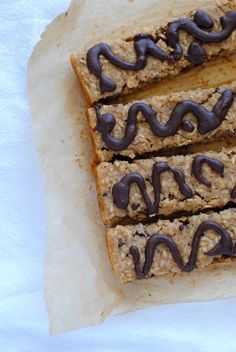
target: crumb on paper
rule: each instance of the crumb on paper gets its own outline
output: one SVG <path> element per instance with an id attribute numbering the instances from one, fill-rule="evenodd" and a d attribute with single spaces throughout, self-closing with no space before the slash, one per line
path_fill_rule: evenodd
<path id="1" fill-rule="evenodd" d="M 83 164 L 80 158 L 78 157 L 77 156 L 76 161 L 80 168 L 83 168 Z"/>
<path id="2" fill-rule="evenodd" d="M 80 138 L 82 141 L 85 136 L 85 133 L 83 129 L 81 129 L 79 135 L 80 133 Z"/>

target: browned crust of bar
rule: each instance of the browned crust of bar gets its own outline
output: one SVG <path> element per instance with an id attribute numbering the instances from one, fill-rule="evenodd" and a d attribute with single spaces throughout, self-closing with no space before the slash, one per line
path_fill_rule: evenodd
<path id="1" fill-rule="evenodd" d="M 93 163 L 92 167 L 93 173 L 95 176 L 96 183 L 97 197 L 100 213 L 102 220 L 105 223 L 103 224 L 107 224 L 107 220 L 105 215 L 106 213 L 105 205 L 102 199 L 102 197 L 99 197 L 99 194 L 102 194 L 101 183 L 99 179 L 99 177 L 97 171 L 97 167 L 95 163 Z"/>
<path id="2" fill-rule="evenodd" d="M 86 112 L 86 115 L 87 119 L 90 129 L 90 133 L 93 147 L 94 155 L 94 163 L 99 163 L 101 160 L 100 156 L 101 152 L 101 148 L 99 144 L 97 142 L 95 135 L 96 135 L 95 126 L 93 126 L 91 118 L 90 110 L 89 108 Z"/>
<path id="3" fill-rule="evenodd" d="M 84 82 L 82 75 L 80 71 L 80 68 L 77 62 L 77 60 L 75 56 L 73 55 L 71 55 L 70 59 L 72 67 L 73 67 L 74 71 L 76 74 L 78 78 L 79 83 L 83 93 L 89 106 L 91 106 L 93 103 L 92 99 L 90 95 L 89 90 L 85 83 Z"/>

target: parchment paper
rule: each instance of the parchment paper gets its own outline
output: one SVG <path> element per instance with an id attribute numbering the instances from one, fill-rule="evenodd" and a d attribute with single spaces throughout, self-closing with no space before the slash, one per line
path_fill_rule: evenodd
<path id="1" fill-rule="evenodd" d="M 119 284 L 112 271 L 104 239 L 105 229 L 101 222 L 96 197 L 95 183 L 91 171 L 92 150 L 85 113 L 85 104 L 76 78 L 70 66 L 69 55 L 99 40 L 133 33 L 138 28 L 137 19 L 144 24 L 148 22 L 156 23 L 168 17 L 180 14 L 184 10 L 191 9 L 205 1 L 171 0 L 158 1 L 154 0 L 103 0 L 74 0 L 68 12 L 58 17 L 46 30 L 34 51 L 30 60 L 28 85 L 29 99 L 38 150 L 41 160 L 45 181 L 47 209 L 47 234 L 45 276 L 46 305 L 48 310 L 51 334 L 55 334 L 100 323 L 110 314 L 122 313 L 155 304 L 224 298 L 236 296 L 236 265 L 228 266 L 171 278 L 154 279 L 123 285 Z M 160 84 L 157 88 L 151 90 L 158 94 L 201 86 L 212 86 L 236 79 L 236 58 L 232 58 L 214 64 L 202 70 L 197 69 L 169 82 Z M 134 23 L 128 30 L 124 30 L 130 23 Z"/>

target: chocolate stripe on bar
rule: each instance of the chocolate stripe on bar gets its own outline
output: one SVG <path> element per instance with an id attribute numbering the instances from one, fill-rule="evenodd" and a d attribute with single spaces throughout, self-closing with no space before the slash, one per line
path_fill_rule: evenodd
<path id="1" fill-rule="evenodd" d="M 88 50 L 86 59 L 88 68 L 91 74 L 93 74 L 99 79 L 100 89 L 101 93 L 114 91 L 116 88 L 116 83 L 110 78 L 104 75 L 102 71 L 102 65 L 100 61 L 100 56 L 104 56 L 109 62 L 118 67 L 125 70 L 132 70 L 136 71 L 145 68 L 147 64 L 147 59 L 149 55 L 161 61 L 168 61 L 173 62 L 180 60 L 183 56 L 183 52 L 179 38 L 179 31 L 182 30 L 186 32 L 194 38 L 194 41 L 189 45 L 187 59 L 192 65 L 199 65 L 204 63 L 207 59 L 207 55 L 202 45 L 209 43 L 220 43 L 227 39 L 236 28 L 236 11 L 232 11 L 219 19 L 222 27 L 222 32 L 209 32 L 213 29 L 214 25 L 212 18 L 206 13 L 200 10 L 195 13 L 193 20 L 182 18 L 177 20 L 170 24 L 166 31 L 167 44 L 173 49 L 173 53 L 166 53 L 156 44 L 156 40 L 152 36 L 145 34 L 139 34 L 134 37 L 134 47 L 137 59 L 134 63 L 126 61 L 120 58 L 113 53 L 111 48 L 108 44 L 102 43 L 96 45 Z"/>
<path id="2" fill-rule="evenodd" d="M 205 163 L 209 166 L 215 171 L 222 177 L 224 177 L 224 164 L 220 161 L 216 159 L 210 158 L 204 155 L 199 155 L 195 157 L 192 164 L 192 172 L 196 179 L 201 183 L 207 186 L 207 187 L 211 187 L 212 183 L 205 178 L 202 174 L 202 164 Z"/>
<path id="3" fill-rule="evenodd" d="M 234 187 L 233 188 L 231 191 L 230 195 L 232 199 L 235 199 L 236 197 L 236 186 Z"/>
<path id="4" fill-rule="evenodd" d="M 186 272 L 190 272 L 195 269 L 196 265 L 197 259 L 200 243 L 202 237 L 206 231 L 211 230 L 220 236 L 220 240 L 212 249 L 205 253 L 205 255 L 212 256 L 221 256 L 234 257 L 236 254 L 236 245 L 234 245 L 231 237 L 229 233 L 220 225 L 215 222 L 209 221 L 203 221 L 198 227 L 193 237 L 191 251 L 188 262 L 189 263 L 185 264 L 175 241 L 170 237 L 166 235 L 162 234 L 155 234 L 150 237 L 147 241 L 145 248 L 145 261 L 143 267 L 141 267 L 140 260 L 140 253 L 138 247 L 134 246 L 131 246 L 129 251 L 133 258 L 134 265 L 134 269 L 136 274 L 137 279 L 142 279 L 146 277 L 150 271 L 153 263 L 155 253 L 157 246 L 161 244 L 165 244 L 169 249 L 172 255 L 173 259 L 181 271 Z"/>
<path id="5" fill-rule="evenodd" d="M 145 181 L 143 177 L 138 173 L 131 173 L 123 177 L 120 182 L 117 183 L 113 186 L 112 191 L 114 202 L 118 208 L 122 209 L 126 209 L 128 207 L 130 195 L 130 187 L 132 183 L 136 183 L 139 188 L 146 206 L 149 217 L 155 216 L 158 211 L 160 201 L 161 187 L 161 181 L 160 177 L 163 172 L 171 171 L 173 173 L 175 181 L 177 182 L 180 192 L 187 198 L 193 198 L 193 193 L 190 187 L 186 184 L 184 175 L 181 171 L 174 167 L 170 167 L 167 163 L 163 162 L 158 162 L 153 167 L 152 178 L 152 182 L 154 189 L 155 198 L 153 204 L 151 201 L 147 193 Z"/>
<path id="6" fill-rule="evenodd" d="M 152 183 L 154 190 L 154 202 L 151 201 L 147 193 L 145 179 L 138 173 L 130 173 L 126 175 L 118 182 L 113 186 L 112 191 L 113 199 L 116 206 L 121 209 L 127 209 L 130 201 L 130 188 L 132 183 L 136 183 L 142 195 L 144 203 L 145 203 L 149 217 L 155 216 L 158 212 L 160 202 L 161 186 L 161 174 L 168 171 L 172 172 L 181 192 L 186 198 L 193 198 L 193 192 L 190 187 L 186 184 L 184 174 L 178 169 L 174 167 L 170 167 L 166 162 L 158 162 L 153 165 L 152 178 Z M 202 176 L 202 164 L 205 163 L 208 165 L 222 177 L 224 176 L 224 163 L 216 159 L 208 157 L 204 155 L 198 155 L 193 159 L 192 166 L 192 172 L 198 181 L 208 187 L 211 187 L 211 182 Z M 231 193 L 231 198 L 233 198 L 233 190 Z"/>
<path id="7" fill-rule="evenodd" d="M 221 123 L 222 123 L 234 101 L 234 92 L 227 88 L 222 94 L 212 111 L 207 110 L 204 106 L 191 100 L 186 100 L 176 105 L 171 114 L 169 119 L 166 124 L 161 124 L 157 118 L 157 112 L 153 110 L 150 106 L 145 103 L 134 103 L 130 108 L 128 112 L 128 117 L 124 135 L 121 139 L 114 138 L 111 134 L 116 124 L 115 117 L 111 114 L 100 114 L 99 104 L 95 106 L 97 117 L 97 123 L 95 130 L 100 132 L 103 140 L 107 147 L 114 151 L 121 151 L 127 148 L 134 140 L 137 134 L 138 128 L 137 116 L 140 111 L 149 125 L 154 135 L 161 138 L 167 137 L 175 135 L 180 128 L 188 132 L 193 132 L 195 127 L 191 121 L 183 118 L 189 113 L 191 113 L 197 118 L 197 126 L 199 133 L 203 135 L 219 127 Z"/>

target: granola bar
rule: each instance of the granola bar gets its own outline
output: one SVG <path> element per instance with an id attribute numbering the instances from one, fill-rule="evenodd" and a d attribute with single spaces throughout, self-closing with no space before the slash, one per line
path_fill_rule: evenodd
<path id="1" fill-rule="evenodd" d="M 218 152 L 211 151 L 200 154 L 185 155 L 180 155 L 169 157 L 157 157 L 149 159 L 137 160 L 131 163 L 117 160 L 113 163 L 104 162 L 97 166 L 96 171 L 96 176 L 98 199 L 102 217 L 105 224 L 109 226 L 113 226 L 117 224 L 123 224 L 129 221 L 144 221 L 163 216 L 167 217 L 182 212 L 194 213 L 203 209 L 221 207 L 231 202 L 235 201 L 236 193 L 235 189 L 236 181 L 236 148 L 228 148 Z"/>
<path id="2" fill-rule="evenodd" d="M 154 276 L 159 277 L 168 274 L 176 274 L 182 272 L 190 272 L 195 269 L 202 269 L 208 266 L 216 263 L 225 264 L 230 263 L 236 254 L 236 209 L 230 209 L 217 213 L 203 214 L 177 219 L 173 221 L 165 220 L 161 220 L 156 223 L 146 225 L 140 224 L 136 225 L 120 226 L 108 230 L 106 238 L 112 265 L 116 275 L 122 283 L 139 279 L 149 278 Z"/>
<path id="3" fill-rule="evenodd" d="M 91 104 L 103 98 L 119 95 L 123 95 L 142 88 L 154 82 L 177 75 L 184 69 L 197 65 L 202 65 L 215 57 L 229 55 L 236 51 L 236 38 L 235 34 L 236 22 L 236 0 L 221 0 L 211 6 L 207 5 L 197 9 L 177 19 L 169 19 L 161 26 L 150 26 L 145 33 L 138 33 L 134 38 L 118 39 L 108 43 L 98 43 L 83 54 L 71 57 L 71 63 L 78 77 L 88 103 Z"/>
<path id="4" fill-rule="evenodd" d="M 185 92 L 175 93 L 164 96 L 155 96 L 144 101 L 125 104 L 111 105 L 102 105 L 89 109 L 87 114 L 92 136 L 93 143 L 97 162 L 108 161 L 118 156 L 133 158 L 144 155 L 151 152 L 157 152 L 182 146 L 216 140 L 234 135 L 236 131 L 236 81 L 231 84 L 223 87 L 207 89 L 199 89 Z"/>

